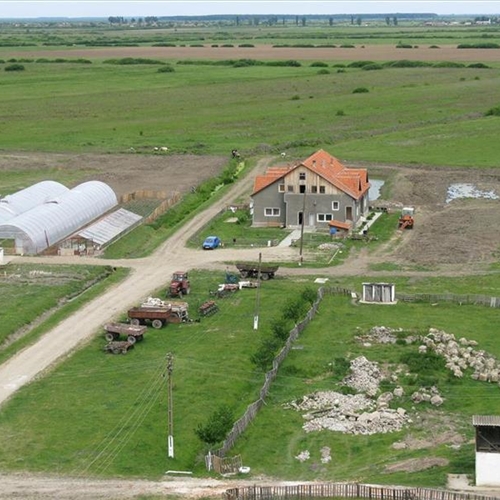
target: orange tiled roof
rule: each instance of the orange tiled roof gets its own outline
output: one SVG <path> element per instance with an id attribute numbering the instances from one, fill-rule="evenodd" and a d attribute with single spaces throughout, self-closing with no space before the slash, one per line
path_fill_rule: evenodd
<path id="1" fill-rule="evenodd" d="M 367 192 L 370 186 L 366 169 L 347 169 L 338 159 L 321 149 L 316 152 L 312 155 L 293 167 L 289 166 L 278 166 L 269 168 L 265 174 L 255 178 L 253 194 L 255 194 L 279 179 L 285 176 L 287 173 L 301 165 L 316 173 L 334 186 L 350 195 L 353 199 L 358 199 Z"/>

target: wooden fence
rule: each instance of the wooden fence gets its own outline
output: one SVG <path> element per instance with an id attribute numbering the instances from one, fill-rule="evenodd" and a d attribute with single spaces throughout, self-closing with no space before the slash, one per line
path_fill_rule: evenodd
<path id="1" fill-rule="evenodd" d="M 351 483 L 319 483 L 302 485 L 261 487 L 256 486 L 228 489 L 223 494 L 224 500 L 255 500 L 319 498 L 361 498 L 383 500 L 495 500 L 496 497 L 492 497 L 467 493 L 461 493 L 444 490 L 421 488 L 388 487 Z"/>
<path id="2" fill-rule="evenodd" d="M 461 305 L 467 304 L 488 306 L 489 307 L 500 308 L 500 297 L 492 297 L 484 295 L 469 295 L 445 294 L 408 294 L 396 293 L 396 299 L 405 302 L 420 302 L 437 303 L 444 302 L 453 303 Z"/>
<path id="3" fill-rule="evenodd" d="M 259 399 L 250 404 L 247 408 L 244 414 L 233 426 L 219 450 L 211 453 L 222 458 L 234 445 L 238 438 L 255 418 L 269 392 L 272 383 L 276 377 L 281 364 L 288 354 L 293 344 L 315 315 L 323 297 L 326 293 L 330 294 L 352 296 L 354 291 L 346 288 L 334 287 L 323 288 L 319 287 L 317 298 L 303 320 L 299 323 L 291 330 L 284 346 L 273 360 L 272 369 L 265 374 L 265 380 L 259 394 Z M 410 295 L 396 294 L 397 300 L 428 300 L 431 302 L 436 302 L 438 297 L 445 298 L 450 297 L 454 298 L 453 302 L 460 303 L 470 303 L 477 304 L 481 303 L 493 307 L 500 307 L 491 305 L 500 303 L 500 299 L 495 297 L 485 297 L 484 302 L 480 302 L 476 299 L 483 296 L 463 296 L 450 294 L 444 295 L 416 294 Z M 450 497 L 440 498 L 429 497 L 422 500 L 455 500 Z M 465 302 L 465 297 L 476 297 L 475 301 L 471 302 Z M 457 301 L 457 298 L 462 298 L 464 302 Z M 435 300 L 429 300 L 430 297 L 437 299 Z M 383 497 L 372 497 L 375 498 L 385 498 Z M 399 497 L 393 499 L 399 500 Z"/>

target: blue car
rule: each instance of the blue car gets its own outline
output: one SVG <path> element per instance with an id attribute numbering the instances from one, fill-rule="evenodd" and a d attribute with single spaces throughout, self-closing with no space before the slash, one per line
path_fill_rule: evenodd
<path id="1" fill-rule="evenodd" d="M 202 248 L 206 250 L 211 249 L 215 249 L 219 247 L 221 243 L 220 239 L 216 236 L 210 236 L 205 239 L 205 240 L 202 246 Z"/>

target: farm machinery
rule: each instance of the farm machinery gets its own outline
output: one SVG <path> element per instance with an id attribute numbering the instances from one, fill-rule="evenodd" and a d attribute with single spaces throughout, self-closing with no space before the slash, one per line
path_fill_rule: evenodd
<path id="1" fill-rule="evenodd" d="M 279 267 L 280 266 L 261 265 L 254 263 L 237 263 L 236 266 L 239 271 L 242 278 L 258 278 L 260 274 L 260 279 L 264 281 L 273 278 Z"/>
<path id="2" fill-rule="evenodd" d="M 188 304 L 185 302 L 175 301 L 166 302 L 156 298 L 150 298 L 138 307 L 134 307 L 128 310 L 128 317 L 131 324 L 136 326 L 150 322 L 152 327 L 158 329 L 162 328 L 165 324 L 172 323 L 180 323 L 189 321 L 188 310 Z"/>
<path id="3" fill-rule="evenodd" d="M 404 207 L 402 210 L 401 214 L 398 221 L 398 229 L 402 230 L 407 229 L 413 229 L 414 225 L 414 211 L 415 211 L 413 207 Z"/>
<path id="4" fill-rule="evenodd" d="M 169 288 L 167 292 L 167 296 L 172 297 L 181 297 L 190 293 L 190 283 L 187 272 L 178 271 L 173 273 L 171 281 Z"/>

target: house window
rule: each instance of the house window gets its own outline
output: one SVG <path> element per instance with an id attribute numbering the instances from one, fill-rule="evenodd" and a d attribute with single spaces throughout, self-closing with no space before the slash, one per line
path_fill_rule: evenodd
<path id="1" fill-rule="evenodd" d="M 320 222 L 327 222 L 333 220 L 333 215 L 331 214 L 324 214 L 318 213 L 317 216 L 317 221 Z"/>
<path id="2" fill-rule="evenodd" d="M 264 210 L 266 218 L 267 217 L 273 217 L 280 216 L 280 209 L 278 208 L 271 207 L 269 208 L 265 208 Z"/>
<path id="3" fill-rule="evenodd" d="M 306 173 L 304 172 L 300 172 L 299 175 L 299 180 L 304 181 L 306 180 Z"/>
<path id="4" fill-rule="evenodd" d="M 326 187 L 325 186 L 321 186 L 319 187 L 319 191 L 321 194 L 325 194 L 326 191 Z"/>
<path id="5" fill-rule="evenodd" d="M 339 210 L 340 206 L 339 207 L 339 202 L 337 201 L 332 201 L 332 210 L 337 211 Z"/>
<path id="6" fill-rule="evenodd" d="M 312 187 L 311 185 L 311 192 L 313 193 L 317 193 L 318 189 L 317 190 L 317 186 L 313 185 Z"/>
<path id="7" fill-rule="evenodd" d="M 294 186 L 292 185 L 288 185 L 287 187 L 287 191 L 293 193 L 294 191 Z"/>
<path id="8" fill-rule="evenodd" d="M 278 190 L 280 193 L 284 193 L 285 191 L 285 185 L 283 184 L 279 184 L 278 186 Z"/>

